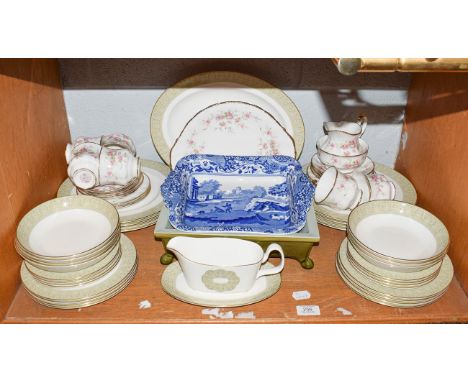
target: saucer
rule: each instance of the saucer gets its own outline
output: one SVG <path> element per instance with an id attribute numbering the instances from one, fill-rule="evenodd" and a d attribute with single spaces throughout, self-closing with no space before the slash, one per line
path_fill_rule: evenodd
<path id="1" fill-rule="evenodd" d="M 123 290 L 132 280 L 136 272 L 138 262 L 136 248 L 130 239 L 124 235 L 121 235 L 121 257 L 118 263 L 110 272 L 95 280 L 87 284 L 68 287 L 55 287 L 43 284 L 35 279 L 23 262 L 20 273 L 23 284 L 27 292 L 39 303 L 52 307 L 66 309 L 72 309 L 92 305 L 107 300 Z"/>
<path id="2" fill-rule="evenodd" d="M 385 175 L 395 186 L 395 191 L 396 191 L 394 200 L 405 202 L 411 204 L 416 204 L 417 196 L 416 190 L 409 180 L 401 174 L 391 168 L 375 162 L 375 170 L 377 173 Z M 349 210 L 339 210 L 323 205 L 317 205 L 314 201 L 313 206 L 316 213 L 317 221 L 318 223 L 335 229 L 346 230 L 348 218 L 351 211 Z M 311 175 L 310 171 L 308 171 L 309 178 L 313 181 L 314 179 Z"/>
<path id="3" fill-rule="evenodd" d="M 254 285 L 249 291 L 241 293 L 231 293 L 227 294 L 203 292 L 194 290 L 188 286 L 178 262 L 175 262 L 167 266 L 163 273 L 161 280 L 162 287 L 164 291 L 176 299 L 190 304 L 208 307 L 234 307 L 247 305 L 256 303 L 266 299 L 272 296 L 279 290 L 281 282 L 281 278 L 280 274 L 265 276 L 257 279 Z M 262 268 L 271 268 L 274 266 L 270 263 L 266 263 Z"/>
<path id="4" fill-rule="evenodd" d="M 133 205 L 117 208 L 120 218 L 121 228 L 121 232 L 137 230 L 155 224 L 159 212 L 164 203 L 160 190 L 160 186 L 169 172 L 169 168 L 164 164 L 148 160 L 141 159 L 142 170 L 150 181 L 150 191 L 143 198 Z M 57 193 L 57 197 L 76 195 L 77 193 L 76 189 L 68 177 L 60 187 Z"/>
<path id="5" fill-rule="evenodd" d="M 408 288 L 395 287 L 383 285 L 359 273 L 348 260 L 347 253 L 347 239 L 345 238 L 341 244 L 336 256 L 336 270 L 346 285 L 356 293 L 369 300 L 384 305 L 398 307 L 416 307 L 429 304 L 440 298 L 444 294 L 452 280 L 454 272 L 452 263 L 449 257 L 445 256 L 438 274 L 435 278 L 426 284 L 415 286 Z"/>

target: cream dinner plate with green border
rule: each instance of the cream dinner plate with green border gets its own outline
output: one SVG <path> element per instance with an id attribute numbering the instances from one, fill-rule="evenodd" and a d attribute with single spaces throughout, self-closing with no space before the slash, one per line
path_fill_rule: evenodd
<path id="1" fill-rule="evenodd" d="M 349 262 L 347 255 L 347 241 L 346 239 L 341 243 L 336 260 L 336 268 L 338 273 L 344 282 L 355 292 L 365 298 L 380 304 L 397 307 L 414 307 L 426 305 L 433 302 L 442 296 L 448 288 L 453 277 L 453 266 L 449 257 L 445 257 L 441 267 L 439 273 L 435 279 L 423 285 L 410 288 L 401 288 L 384 286 L 366 277 L 358 272 Z"/>
<path id="2" fill-rule="evenodd" d="M 234 307 L 247 305 L 256 303 L 266 299 L 272 296 L 279 290 L 281 283 L 281 274 L 259 277 L 250 291 L 242 293 L 216 293 L 202 292 L 194 290 L 188 286 L 178 262 L 173 262 L 165 269 L 161 279 L 162 288 L 168 294 L 176 299 L 190 304 L 208 307 Z M 274 266 L 270 263 L 266 263 L 262 268 L 271 268 Z"/>
<path id="3" fill-rule="evenodd" d="M 69 308 L 78 307 L 96 301 L 101 302 L 111 297 L 125 288 L 134 276 L 136 272 L 137 262 L 138 264 L 136 249 L 131 240 L 124 235 L 121 236 L 121 257 L 118 263 L 109 273 L 98 279 L 86 285 L 73 287 L 53 287 L 42 284 L 36 280 L 28 270 L 24 262 L 21 268 L 21 278 L 24 286 L 36 301 L 60 308 Z"/>
<path id="4" fill-rule="evenodd" d="M 293 139 L 297 160 L 303 149 L 305 133 L 304 124 L 299 110 L 289 97 L 281 90 L 269 83 L 253 76 L 237 72 L 223 71 L 214 71 L 197 74 L 182 80 L 165 90 L 155 103 L 150 120 L 152 141 L 159 155 L 166 164 L 170 164 L 170 150 L 174 145 L 188 121 L 199 112 L 209 106 L 227 101 L 240 101 L 257 106 L 271 114 Z"/>

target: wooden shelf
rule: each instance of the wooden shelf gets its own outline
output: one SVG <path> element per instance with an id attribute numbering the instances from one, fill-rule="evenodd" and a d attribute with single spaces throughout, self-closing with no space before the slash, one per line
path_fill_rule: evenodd
<path id="1" fill-rule="evenodd" d="M 311 256 L 315 263 L 315 268 L 311 270 L 304 270 L 297 261 L 288 258 L 282 276 L 282 285 L 278 293 L 269 299 L 253 305 L 235 308 L 223 308 L 222 312 L 233 311 L 234 315 L 241 312 L 253 311 L 257 319 L 214 319 L 202 314 L 202 307 L 189 305 L 178 301 L 169 296 L 161 289 L 160 280 L 164 267 L 159 262 L 159 258 L 163 251 L 162 244 L 153 239 L 153 227 L 128 234 L 137 247 L 139 258 L 139 268 L 136 277 L 128 288 L 119 295 L 104 303 L 79 310 L 68 311 L 46 308 L 34 302 L 22 286 L 20 286 L 3 322 L 8 323 L 212 323 L 216 322 L 231 323 L 243 322 L 252 323 L 358 323 L 366 322 L 385 323 L 395 322 L 412 323 L 468 322 L 468 299 L 455 277 L 443 298 L 431 305 L 422 308 L 400 309 L 382 306 L 368 301 L 352 292 L 341 280 L 334 269 L 336 251 L 345 234 L 319 225 L 321 237 L 320 245 L 313 248 Z M 296 305 L 316 305 L 320 307 L 321 315 L 302 317 L 296 315 Z M 292 291 L 309 290 L 312 296 L 309 300 L 295 301 L 292 297 Z M 139 309 L 139 302 L 147 299 L 153 306 L 148 309 Z M 346 316 L 336 309 L 341 307 L 353 313 Z"/>

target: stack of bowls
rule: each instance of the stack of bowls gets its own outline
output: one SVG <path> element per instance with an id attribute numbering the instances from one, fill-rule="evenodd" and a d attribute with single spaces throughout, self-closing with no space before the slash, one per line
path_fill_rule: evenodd
<path id="1" fill-rule="evenodd" d="M 24 259 L 21 269 L 21 278 L 26 289 L 36 301 L 48 306 L 65 309 L 78 308 L 95 304 L 110 298 L 124 289 L 135 276 L 137 265 L 136 251 L 130 240 L 120 233 L 120 224 L 118 212 L 111 204 L 103 200 L 88 196 L 71 196 L 56 199 L 43 203 L 26 214 L 18 225 L 15 243 L 16 250 Z"/>
<path id="2" fill-rule="evenodd" d="M 426 305 L 433 302 L 442 296 L 448 287 L 453 277 L 453 267 L 447 253 L 449 242 L 449 235 L 447 229 L 439 219 L 424 209 L 410 204 L 396 201 L 371 201 L 355 208 L 349 215 L 347 230 L 347 238 L 343 242 L 338 253 L 336 265 L 338 272 L 346 284 L 357 293 L 370 300 L 381 304 L 398 307 L 413 307 Z"/>

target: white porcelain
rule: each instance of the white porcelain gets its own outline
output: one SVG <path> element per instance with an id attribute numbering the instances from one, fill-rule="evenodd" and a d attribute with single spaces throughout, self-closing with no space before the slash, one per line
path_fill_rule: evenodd
<path id="1" fill-rule="evenodd" d="M 346 156 L 355 156 L 361 154 L 363 151 L 362 145 L 363 141 L 359 139 L 364 133 L 367 125 L 367 119 L 364 115 L 356 122 L 348 122 L 344 121 L 338 122 L 324 122 L 324 130 L 326 134 L 326 138 L 320 147 L 323 150 L 331 154 Z"/>
<path id="2" fill-rule="evenodd" d="M 437 245 L 435 237 L 427 227 L 414 219 L 404 216 L 393 214 L 384 213 L 369 216 L 360 221 L 356 227 L 356 238 L 368 247 L 378 252 L 394 258 L 409 260 L 418 260 L 427 259 L 433 256 L 436 252 Z"/>
<path id="3" fill-rule="evenodd" d="M 74 145 L 79 145 L 85 143 L 92 143 L 100 145 L 101 137 L 101 136 L 96 137 L 92 137 L 80 136 L 81 137 L 77 137 L 73 144 Z"/>
<path id="4" fill-rule="evenodd" d="M 115 133 L 113 134 L 105 135 L 97 137 L 79 137 L 71 144 L 67 144 L 65 152 L 66 161 L 68 163 L 76 156 L 86 152 L 94 156 L 98 159 L 101 147 L 122 148 L 129 150 L 136 157 L 136 151 L 135 146 L 131 138 L 125 134 Z"/>
<path id="5" fill-rule="evenodd" d="M 130 137 L 125 134 L 117 133 L 112 133 L 114 134 L 103 135 L 100 140 L 100 144 L 105 147 L 117 148 L 121 148 L 129 150 L 135 157 L 136 155 L 136 149 L 133 141 Z"/>
<path id="6" fill-rule="evenodd" d="M 357 184 L 358 188 L 362 191 L 362 195 L 361 199 L 359 203 L 364 203 L 369 201 L 371 196 L 371 188 L 369 180 L 367 176 L 363 173 L 356 170 L 351 173 L 352 178 L 354 179 Z"/>
<path id="7" fill-rule="evenodd" d="M 375 171 L 375 163 L 367 156 L 363 163 L 358 167 L 354 170 L 365 174 L 368 175 Z"/>
<path id="8" fill-rule="evenodd" d="M 148 193 L 151 186 L 151 182 L 147 174 L 143 174 L 143 180 L 139 187 L 133 192 L 123 197 L 119 197 L 107 198 L 106 200 L 112 204 L 115 205 L 123 205 L 126 203 L 136 199 L 141 198 L 143 194 Z"/>
<path id="9" fill-rule="evenodd" d="M 158 153 L 165 163 L 170 164 L 170 150 L 186 124 L 197 112 L 217 103 L 228 101 L 241 101 L 256 105 L 271 114 L 286 130 L 294 139 L 296 150 L 296 160 L 302 151 L 304 140 L 304 125 L 298 109 L 283 91 L 262 80 L 242 73 L 222 71 L 200 73 L 184 79 L 168 89 L 158 98 L 151 115 L 151 131 L 152 139 Z"/>
<path id="10" fill-rule="evenodd" d="M 116 184 L 125 185 L 132 179 L 138 176 L 140 172 L 140 163 L 139 158 L 136 158 L 128 149 L 121 149 L 102 147 L 102 148 L 99 160 L 99 185 L 112 184 Z"/>
<path id="11" fill-rule="evenodd" d="M 149 194 L 145 198 L 134 204 L 125 207 L 117 208 L 119 215 L 122 220 L 128 220 L 133 218 L 142 214 L 144 215 L 151 211 L 156 209 L 163 201 L 162 196 L 160 191 L 160 187 L 165 178 L 165 175 L 157 170 L 143 165 L 142 169 L 148 177 L 150 181 L 151 187 Z M 69 184 L 68 185 L 66 180 L 62 191 L 59 190 L 58 197 L 65 196 L 73 196 L 78 194 L 76 188 Z"/>
<path id="12" fill-rule="evenodd" d="M 118 133 L 111 134 L 95 137 L 86 137 L 82 136 L 77 138 L 74 142 L 73 146 L 77 146 L 86 143 L 92 143 L 103 146 L 108 147 L 119 148 L 123 148 L 128 150 L 134 155 L 136 155 L 136 151 L 134 143 L 132 139 L 128 136 L 124 134 Z"/>
<path id="13" fill-rule="evenodd" d="M 281 246 L 275 243 L 271 244 L 264 253 L 261 247 L 254 242 L 231 238 L 197 238 L 177 236 L 173 238 L 167 243 L 166 248 L 175 254 L 179 262 L 188 285 L 193 289 L 201 292 L 222 293 L 233 293 L 246 292 L 252 288 L 256 280 L 263 276 L 276 274 L 282 271 L 284 267 L 284 254 Z M 261 265 L 266 262 L 273 251 L 279 252 L 281 259 L 279 266 L 267 269 L 260 269 Z"/>
<path id="14" fill-rule="evenodd" d="M 317 153 L 315 153 L 311 159 L 310 170 L 316 177 L 320 177 L 322 173 L 326 171 L 330 167 L 322 163 Z M 367 156 L 363 162 L 359 167 L 355 168 L 352 172 L 360 172 L 365 174 L 369 174 L 375 171 L 375 165 L 373 161 Z"/>
<path id="15" fill-rule="evenodd" d="M 84 154 L 77 157 L 72 158 L 68 165 L 67 172 L 69 177 L 75 186 L 84 189 L 89 189 L 98 185 L 99 185 L 99 181 L 98 177 L 99 171 L 99 161 L 92 156 L 88 154 Z"/>
<path id="16" fill-rule="evenodd" d="M 203 292 L 192 289 L 187 283 L 183 273 L 178 262 L 174 262 L 166 267 L 161 278 L 161 285 L 164 291 L 178 300 L 186 302 L 191 304 L 209 307 L 231 307 L 242 306 L 259 302 L 268 298 L 274 294 L 279 290 L 281 283 L 281 278 L 280 274 L 271 275 L 257 279 L 251 289 L 245 292 L 233 293 L 217 293 Z M 273 268 L 272 264 L 268 262 L 261 267 Z"/>
<path id="17" fill-rule="evenodd" d="M 282 155 L 296 157 L 294 142 L 291 136 L 278 122 L 272 115 L 259 107 L 248 103 L 237 101 L 229 101 L 208 106 L 197 113 L 188 121 L 180 135 L 176 140 L 170 154 L 171 165 L 172 169 L 182 157 L 192 154 L 208 154 L 253 156 Z"/>
<path id="18" fill-rule="evenodd" d="M 373 172 L 367 176 L 370 184 L 371 190 L 370 200 L 391 200 L 395 199 L 396 193 L 396 188 L 394 183 L 388 178 L 384 175 L 377 172 Z"/>
<path id="19" fill-rule="evenodd" d="M 355 150 L 346 150 L 341 154 L 330 152 L 325 148 L 328 138 L 326 135 L 317 140 L 316 148 L 319 159 L 327 167 L 334 166 L 342 172 L 346 172 L 348 173 L 359 167 L 364 163 L 368 153 L 369 145 L 364 141 L 359 139 L 359 148 Z"/>
<path id="20" fill-rule="evenodd" d="M 331 167 L 324 172 L 318 181 L 314 197 L 315 203 L 331 207 L 332 208 L 342 210 L 346 210 L 354 208 L 359 202 L 361 195 L 361 193 L 355 180 L 351 176 L 340 173 L 335 167 Z"/>
<path id="21" fill-rule="evenodd" d="M 317 153 L 316 153 L 312 156 L 311 161 L 311 169 L 315 174 L 320 175 L 327 170 L 328 166 L 322 163 L 320 159 L 319 158 Z"/>
<path id="22" fill-rule="evenodd" d="M 105 241 L 110 235 L 112 230 L 111 225 L 107 217 L 101 213 L 88 209 L 71 209 L 54 213 L 41 220 L 32 230 L 29 237 L 29 244 L 32 251 L 47 256 L 62 256 L 82 252 L 94 247 Z"/>

